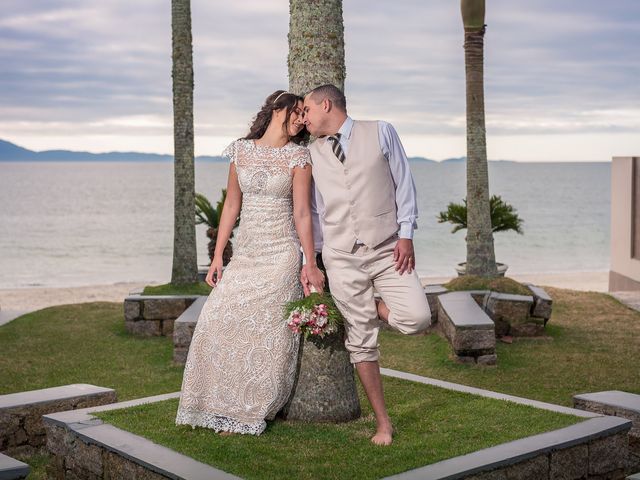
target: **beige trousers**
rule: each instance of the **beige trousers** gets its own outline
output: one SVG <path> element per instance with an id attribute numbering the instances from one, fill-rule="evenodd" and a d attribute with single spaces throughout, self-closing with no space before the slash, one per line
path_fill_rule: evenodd
<path id="1" fill-rule="evenodd" d="M 404 334 L 414 334 L 425 330 L 431 323 L 431 312 L 416 271 L 400 275 L 395 269 L 393 254 L 398 238 L 394 236 L 373 249 L 357 243 L 351 252 L 336 250 L 324 244 L 322 252 L 323 260 L 327 273 L 332 294 L 340 311 L 345 319 L 345 346 L 350 355 L 351 364 L 366 361 L 377 361 L 379 357 L 377 337 L 381 322 L 378 317 L 374 297 L 374 289 L 378 292 L 390 310 L 389 325 Z"/>

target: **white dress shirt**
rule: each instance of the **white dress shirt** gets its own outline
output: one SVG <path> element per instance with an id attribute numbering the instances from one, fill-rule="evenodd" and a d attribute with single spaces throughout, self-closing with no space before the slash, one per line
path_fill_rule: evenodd
<path id="1" fill-rule="evenodd" d="M 413 231 L 417 226 L 418 212 L 416 198 L 416 187 L 409 166 L 408 159 L 396 130 L 390 123 L 378 120 L 378 128 L 380 147 L 383 154 L 389 163 L 390 172 L 395 185 L 397 214 L 397 221 L 400 226 L 399 238 L 413 239 Z M 314 183 L 311 198 L 311 205 L 315 248 L 316 252 L 321 251 L 323 242 L 322 231 L 322 224 L 320 220 L 324 215 L 324 203 L 321 195 Z M 347 117 L 345 121 L 337 133 L 341 134 L 340 143 L 345 154 L 347 163 L 349 160 L 348 153 L 351 133 L 354 121 L 351 117 Z"/>

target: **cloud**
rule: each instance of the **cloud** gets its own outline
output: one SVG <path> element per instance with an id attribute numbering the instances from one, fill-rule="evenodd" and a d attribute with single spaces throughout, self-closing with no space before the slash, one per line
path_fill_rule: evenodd
<path id="1" fill-rule="evenodd" d="M 75 144 L 96 136 L 140 138 L 139 150 L 150 150 L 171 144 L 165 140 L 171 133 L 171 5 L 151 0 L 101 2 L 97 0 L 22 1 L 5 0 L 5 14 L 0 20 L 0 61 L 4 68 L 0 81 L 0 138 L 33 139 L 39 130 L 56 145 L 73 135 Z M 584 0 L 520 2 L 493 0 L 488 5 L 485 44 L 485 85 L 488 134 L 521 139 L 536 135 L 632 133 L 639 131 L 640 89 L 636 88 L 640 72 L 640 3 L 635 0 L 608 2 Z M 383 118 L 394 123 L 401 133 L 411 136 L 412 155 L 433 156 L 420 138 L 451 137 L 458 149 L 465 130 L 465 91 L 463 34 L 458 2 L 448 0 L 388 2 L 353 0 L 343 2 L 347 69 L 346 91 L 351 114 L 359 118 Z M 192 0 L 195 74 L 195 116 L 198 144 L 212 148 L 244 133 L 252 117 L 268 93 L 287 86 L 287 58 L 288 2 L 259 0 L 223 3 Z M 150 142 L 154 135 L 163 141 Z"/>

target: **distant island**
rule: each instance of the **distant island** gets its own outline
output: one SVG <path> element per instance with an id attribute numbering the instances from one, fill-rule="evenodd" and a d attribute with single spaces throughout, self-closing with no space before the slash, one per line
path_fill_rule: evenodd
<path id="1" fill-rule="evenodd" d="M 135 152 L 118 152 L 96 153 L 61 150 L 49 150 L 37 152 L 19 146 L 13 143 L 0 139 L 0 162 L 19 161 L 32 161 L 36 162 L 59 161 L 137 162 L 173 162 L 173 155 Z M 466 162 L 466 157 L 457 157 L 438 161 L 422 157 L 409 157 L 410 162 L 447 163 L 462 163 Z M 195 161 L 224 162 L 228 162 L 227 157 L 217 156 L 196 156 Z"/>
<path id="2" fill-rule="evenodd" d="M 132 152 L 118 152 L 98 153 L 82 152 L 62 150 L 50 150 L 38 152 L 24 148 L 7 141 L 0 140 L 0 162 L 5 161 L 98 161 L 121 162 L 173 162 L 173 155 Z M 227 162 L 226 157 L 216 156 L 197 156 L 196 160 L 220 162 Z"/>

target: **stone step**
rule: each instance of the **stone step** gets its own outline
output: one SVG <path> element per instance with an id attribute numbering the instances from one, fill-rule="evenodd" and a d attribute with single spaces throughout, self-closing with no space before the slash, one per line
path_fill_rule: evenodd
<path id="1" fill-rule="evenodd" d="M 25 479 L 29 475 L 30 471 L 29 465 L 1 453 L 0 454 L 0 480 L 14 480 Z"/>
<path id="2" fill-rule="evenodd" d="M 469 292 L 460 291 L 438 295 L 438 320 L 444 334 L 449 341 L 455 353 L 457 360 L 464 363 L 477 363 L 491 365 L 496 363 L 494 323 L 491 319 L 477 303 Z"/>
<path id="3" fill-rule="evenodd" d="M 46 442 L 45 431 L 42 421 L 42 415 L 49 413 L 112 403 L 118 401 L 115 390 L 88 384 L 73 384 L 57 387 L 0 395 L 0 451 L 19 452 L 31 452 L 35 449 L 42 447 Z"/>

